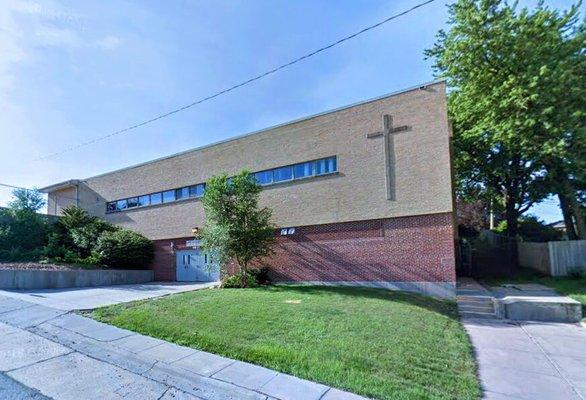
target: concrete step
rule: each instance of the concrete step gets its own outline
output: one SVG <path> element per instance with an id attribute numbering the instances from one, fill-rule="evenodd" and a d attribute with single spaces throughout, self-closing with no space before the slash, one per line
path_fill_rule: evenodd
<path id="1" fill-rule="evenodd" d="M 493 313 L 471 312 L 466 311 L 460 311 L 459 313 L 461 317 L 472 318 L 478 318 L 495 319 L 497 314 Z"/>
<path id="2" fill-rule="evenodd" d="M 477 306 L 462 305 L 458 305 L 458 310 L 461 311 L 472 312 L 491 313 L 495 313 L 495 310 L 493 306 L 487 306 L 483 307 Z"/>
<path id="3" fill-rule="evenodd" d="M 462 303 L 471 304 L 493 304 L 493 302 L 492 298 L 480 298 L 472 299 L 467 298 L 463 299 L 457 299 L 458 304 Z"/>
<path id="4" fill-rule="evenodd" d="M 463 291 L 457 291 L 456 293 L 457 297 L 490 297 L 492 296 L 488 293 L 484 292 L 479 292 L 473 291 L 469 292 Z"/>

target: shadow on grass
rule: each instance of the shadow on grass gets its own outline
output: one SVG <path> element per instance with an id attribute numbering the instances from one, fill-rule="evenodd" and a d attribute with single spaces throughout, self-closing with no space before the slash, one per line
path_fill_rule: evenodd
<path id="1" fill-rule="evenodd" d="M 324 294 L 328 294 L 362 298 L 366 298 L 396 302 L 412 305 L 438 313 L 455 320 L 459 320 L 455 301 L 442 300 L 415 293 L 379 288 L 356 287 L 350 286 L 331 286 L 309 285 L 274 285 L 266 287 L 266 290 L 304 294 L 311 294 L 315 295 Z"/>

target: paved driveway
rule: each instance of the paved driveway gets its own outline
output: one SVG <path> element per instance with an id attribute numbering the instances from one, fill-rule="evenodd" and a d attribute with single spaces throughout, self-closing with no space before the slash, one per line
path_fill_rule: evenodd
<path id="1" fill-rule="evenodd" d="M 0 290 L 0 296 L 6 296 L 34 303 L 61 310 L 81 310 L 92 309 L 104 306 L 163 296 L 171 294 L 217 286 L 217 283 L 189 283 L 167 282 L 151 282 L 153 283 L 126 285 L 118 285 L 98 287 L 28 290 Z"/>
<path id="2" fill-rule="evenodd" d="M 586 329 L 578 325 L 536 322 L 511 322 L 493 319 L 464 319 L 462 321 L 472 340 L 479 368 L 479 375 L 487 400 L 586 400 Z"/>

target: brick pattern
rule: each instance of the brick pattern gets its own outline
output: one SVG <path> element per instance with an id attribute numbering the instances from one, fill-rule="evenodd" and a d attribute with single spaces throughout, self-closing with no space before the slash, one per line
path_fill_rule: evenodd
<path id="1" fill-rule="evenodd" d="M 84 180 L 80 184 L 80 205 L 93 214 L 120 226 L 140 232 L 154 240 L 189 236 L 193 227 L 204 225 L 205 214 L 200 200 L 189 200 L 131 209 L 118 213 L 104 214 L 106 201 L 166 190 L 206 181 L 222 171 L 233 175 L 244 168 L 255 171 L 336 155 L 338 159 L 338 174 L 299 181 L 286 182 L 263 189 L 260 204 L 273 209 L 273 221 L 279 226 L 304 226 L 448 212 L 453 211 L 449 142 L 450 132 L 447 118 L 445 83 L 436 83 L 422 90 L 417 88 L 379 99 L 269 129 L 253 134 Z M 395 189 L 395 201 L 388 201 L 385 185 L 386 174 L 383 138 L 368 139 L 365 135 L 382 130 L 384 114 L 392 115 L 394 126 L 408 125 L 411 130 L 393 135 L 392 179 Z"/>
<path id="2" fill-rule="evenodd" d="M 341 281 L 380 282 L 455 282 L 455 239 L 452 213 L 437 214 L 297 227 L 294 235 L 281 236 L 278 231 L 274 253 L 259 263 L 270 267 L 273 281 L 278 282 L 312 281 L 333 282 Z M 188 237 L 180 239 L 155 241 L 156 254 L 153 266 L 155 270 L 155 278 L 159 280 L 175 280 L 175 260 L 170 244 L 172 240 L 176 249 L 182 249 Z"/>

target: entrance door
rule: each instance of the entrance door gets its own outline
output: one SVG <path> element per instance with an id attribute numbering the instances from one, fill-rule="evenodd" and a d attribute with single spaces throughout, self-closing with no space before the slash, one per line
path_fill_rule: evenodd
<path id="1" fill-rule="evenodd" d="M 176 277 L 177 281 L 199 282 L 214 282 L 219 280 L 220 276 L 219 266 L 213 263 L 212 259 L 208 254 L 196 249 L 192 250 L 182 250 L 176 252 Z"/>

